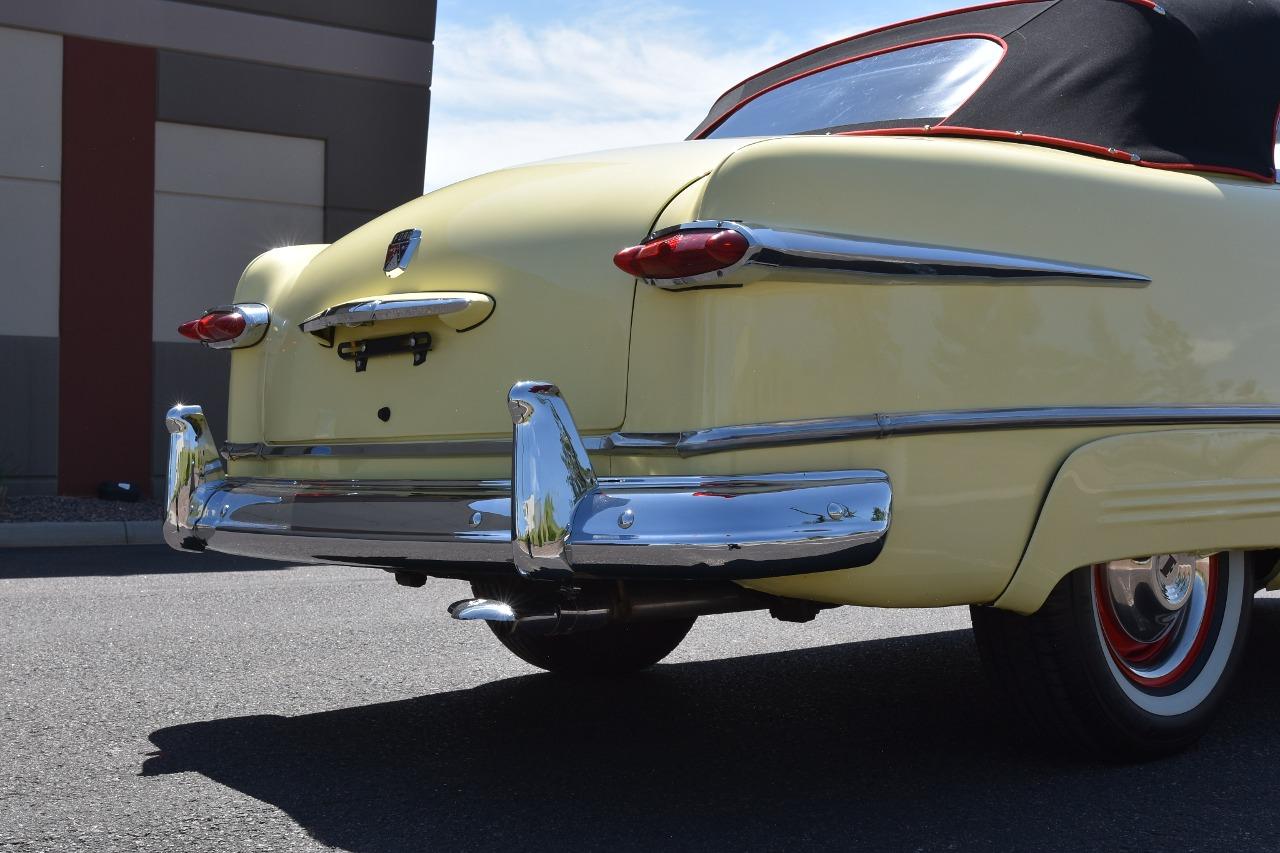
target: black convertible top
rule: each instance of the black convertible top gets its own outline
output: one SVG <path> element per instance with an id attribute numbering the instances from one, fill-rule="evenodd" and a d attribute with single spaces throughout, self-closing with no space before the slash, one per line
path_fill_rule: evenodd
<path id="1" fill-rule="evenodd" d="M 1005 57 L 978 91 L 951 115 L 934 125 L 845 130 L 850 133 L 955 135 L 1014 140 L 1079 150 L 1154 167 L 1228 173 L 1268 181 L 1275 181 L 1275 141 L 1280 109 L 1280 0 L 1135 0 L 1008 0 L 920 19 L 865 33 L 810 51 L 756 75 L 723 94 L 691 138 L 702 138 L 743 104 L 787 81 L 873 54 L 935 40 L 975 35 L 998 38 L 1008 45 Z"/>

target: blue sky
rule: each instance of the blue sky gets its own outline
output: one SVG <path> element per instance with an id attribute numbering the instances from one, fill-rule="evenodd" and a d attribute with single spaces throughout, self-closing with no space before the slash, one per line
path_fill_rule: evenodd
<path id="1" fill-rule="evenodd" d="M 612 0 L 543 2 L 504 0 L 440 0 L 426 179 L 427 190 L 498 168 L 581 151 L 680 140 L 697 124 L 718 94 L 753 72 L 806 49 L 880 25 L 964 5 L 966 0 L 816 0 L 809 2 L 702 0 L 686 2 Z"/>

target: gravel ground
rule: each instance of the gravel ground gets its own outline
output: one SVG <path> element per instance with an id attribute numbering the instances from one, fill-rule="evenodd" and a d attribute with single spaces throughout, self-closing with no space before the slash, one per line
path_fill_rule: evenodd
<path id="1" fill-rule="evenodd" d="M 506 653 L 483 626 L 450 622 L 443 608 L 466 592 L 458 582 L 433 582 L 418 590 L 396 587 L 382 571 L 351 568 L 283 567 L 213 554 L 179 555 L 158 547 L 0 551 L 0 851 L 358 851 L 362 853 L 491 850 L 700 851 L 1247 851 L 1276 850 L 1275 793 L 1280 749 L 1272 733 L 1280 722 L 1280 599 L 1260 598 L 1242 676 L 1215 728 L 1198 747 L 1177 758 L 1141 766 L 1115 767 L 1046 756 L 1011 725 L 982 679 L 964 609 L 895 612 L 843 607 L 807 625 L 777 624 L 761 613 L 704 618 L 668 661 L 637 677 L 596 683 L 570 683 L 537 672 Z"/>
<path id="2" fill-rule="evenodd" d="M 0 507 L 0 523 L 26 522 L 115 521 L 139 521 L 160 520 L 163 514 L 162 504 L 157 501 L 145 500 L 134 503 L 100 500 L 95 498 L 39 496 L 10 496 Z"/>

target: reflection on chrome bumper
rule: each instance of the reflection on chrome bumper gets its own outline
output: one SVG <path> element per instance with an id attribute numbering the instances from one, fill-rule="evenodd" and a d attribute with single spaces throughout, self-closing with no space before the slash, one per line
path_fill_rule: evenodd
<path id="1" fill-rule="evenodd" d="M 303 481 L 228 478 L 201 408 L 178 405 L 167 414 L 170 447 L 165 534 L 170 545 L 181 550 L 205 550 L 300 562 L 350 563 L 454 575 L 517 570 L 526 576 L 556 579 L 577 576 L 624 578 L 748 579 L 858 567 L 872 562 L 881 550 L 890 523 L 891 489 L 885 473 L 871 470 L 740 476 L 597 478 L 560 391 L 548 382 L 522 382 L 513 387 L 508 400 L 514 424 L 513 481 Z"/>

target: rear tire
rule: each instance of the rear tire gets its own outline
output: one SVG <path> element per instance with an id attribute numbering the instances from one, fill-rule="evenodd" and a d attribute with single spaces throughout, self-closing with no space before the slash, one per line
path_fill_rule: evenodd
<path id="1" fill-rule="evenodd" d="M 595 678 L 626 675 L 652 666 L 667 656 L 681 643 L 696 621 L 696 616 L 668 621 L 614 624 L 591 630 L 551 636 L 530 635 L 513 630 L 512 623 L 491 622 L 487 623 L 502 644 L 520 659 L 536 667 L 558 675 L 576 678 Z M 530 604 L 530 597 L 539 593 L 530 589 L 530 584 L 508 579 L 484 579 L 471 582 L 475 597 Z"/>
<path id="2" fill-rule="evenodd" d="M 1128 616 L 1135 604 L 1144 605 L 1144 595 L 1121 582 L 1122 600 L 1116 604 L 1107 580 L 1120 562 L 1078 569 L 1062 580 L 1039 611 L 1027 617 L 989 607 L 971 607 L 973 626 L 984 666 L 1009 707 L 1056 748 L 1085 750 L 1109 760 L 1143 760 L 1175 753 L 1195 742 L 1209 726 L 1220 705 L 1243 652 L 1252 610 L 1253 577 L 1245 552 L 1225 552 L 1214 556 L 1195 575 L 1185 606 L 1171 614 L 1155 609 L 1162 619 L 1149 623 L 1152 637 L 1144 637 L 1137 627 L 1122 628 L 1115 615 Z M 1126 561 L 1121 571 L 1132 571 L 1133 561 Z"/>

